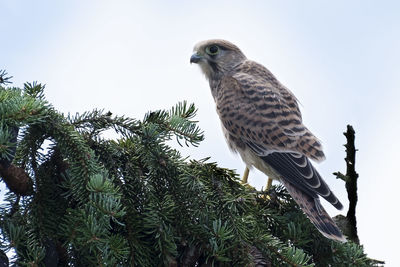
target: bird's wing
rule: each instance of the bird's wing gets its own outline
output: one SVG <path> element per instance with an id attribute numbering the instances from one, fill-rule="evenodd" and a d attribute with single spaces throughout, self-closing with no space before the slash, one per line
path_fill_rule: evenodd
<path id="1" fill-rule="evenodd" d="M 278 152 L 273 152 L 266 156 L 259 157 L 275 170 L 280 176 L 280 180 L 285 183 L 289 182 L 293 186 L 300 190 L 305 194 L 313 198 L 318 199 L 318 195 L 323 197 L 335 207 L 340 210 L 344 207 L 321 177 L 316 169 L 312 165 L 310 161 L 305 156 L 298 153 Z"/>
<path id="2" fill-rule="evenodd" d="M 274 151 L 278 151 L 297 152 L 317 161 L 324 160 L 324 155 L 320 141 L 303 125 L 300 111 L 296 99 L 293 94 L 277 81 L 277 79 L 265 68 L 262 65 L 249 61 L 250 66 L 239 71 L 230 76 L 225 76 L 220 82 L 217 95 L 217 110 L 224 126 L 231 134 L 240 136 L 258 155 L 264 156 Z"/>

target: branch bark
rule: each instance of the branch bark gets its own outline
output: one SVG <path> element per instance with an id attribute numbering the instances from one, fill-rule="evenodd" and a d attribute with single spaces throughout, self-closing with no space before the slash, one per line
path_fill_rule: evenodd
<path id="1" fill-rule="evenodd" d="M 347 131 L 343 133 L 348 141 L 344 146 L 346 147 L 346 156 L 345 160 L 346 164 L 346 176 L 339 172 L 334 173 L 338 178 L 345 181 L 345 186 L 347 191 L 349 202 L 349 208 L 347 213 L 346 218 L 348 222 L 348 238 L 358 244 L 359 244 L 359 240 L 357 232 L 356 209 L 358 199 L 357 192 L 357 180 L 359 176 L 355 169 L 356 154 L 355 141 L 355 131 L 351 125 L 347 125 Z"/>

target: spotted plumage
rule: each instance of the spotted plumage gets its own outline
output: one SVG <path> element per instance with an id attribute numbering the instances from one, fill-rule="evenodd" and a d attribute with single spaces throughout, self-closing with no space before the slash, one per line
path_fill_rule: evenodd
<path id="1" fill-rule="evenodd" d="M 248 60 L 239 48 L 230 42 L 216 39 L 200 42 L 194 47 L 195 52 L 190 59 L 191 63 L 198 63 L 209 82 L 212 94 L 216 104 L 216 109 L 222 124 L 224 134 L 231 151 L 238 152 L 249 169 L 253 166 L 265 173 L 270 177 L 281 181 L 304 212 L 322 234 L 329 238 L 342 241 L 346 240 L 319 202 L 320 195 L 340 210 L 342 205 L 318 173 L 309 160 L 321 161 L 325 158 L 320 141 L 303 125 L 302 118 L 297 99 L 286 87 L 282 85 L 268 69 L 254 61 Z"/>

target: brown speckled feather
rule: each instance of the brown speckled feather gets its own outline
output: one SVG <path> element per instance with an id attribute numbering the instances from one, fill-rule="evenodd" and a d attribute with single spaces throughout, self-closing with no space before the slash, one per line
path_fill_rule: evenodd
<path id="1" fill-rule="evenodd" d="M 303 125 L 301 115 L 297 101 L 293 94 L 282 85 L 277 80 L 266 68 L 259 64 L 248 60 L 246 60 L 223 77 L 215 90 L 218 92 L 216 100 L 217 106 L 217 111 L 225 128 L 232 134 L 240 137 L 249 145 L 254 148 L 255 152 L 260 155 L 265 155 L 274 151 L 279 151 L 298 152 L 317 161 L 324 160 L 324 155 L 320 141 Z"/>

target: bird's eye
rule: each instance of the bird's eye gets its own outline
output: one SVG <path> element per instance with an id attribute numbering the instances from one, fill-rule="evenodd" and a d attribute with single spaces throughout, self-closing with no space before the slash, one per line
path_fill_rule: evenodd
<path id="1" fill-rule="evenodd" d="M 212 45 L 206 48 L 206 50 L 207 54 L 211 55 L 214 56 L 212 55 L 217 55 L 219 52 L 219 47 L 215 45 Z"/>

